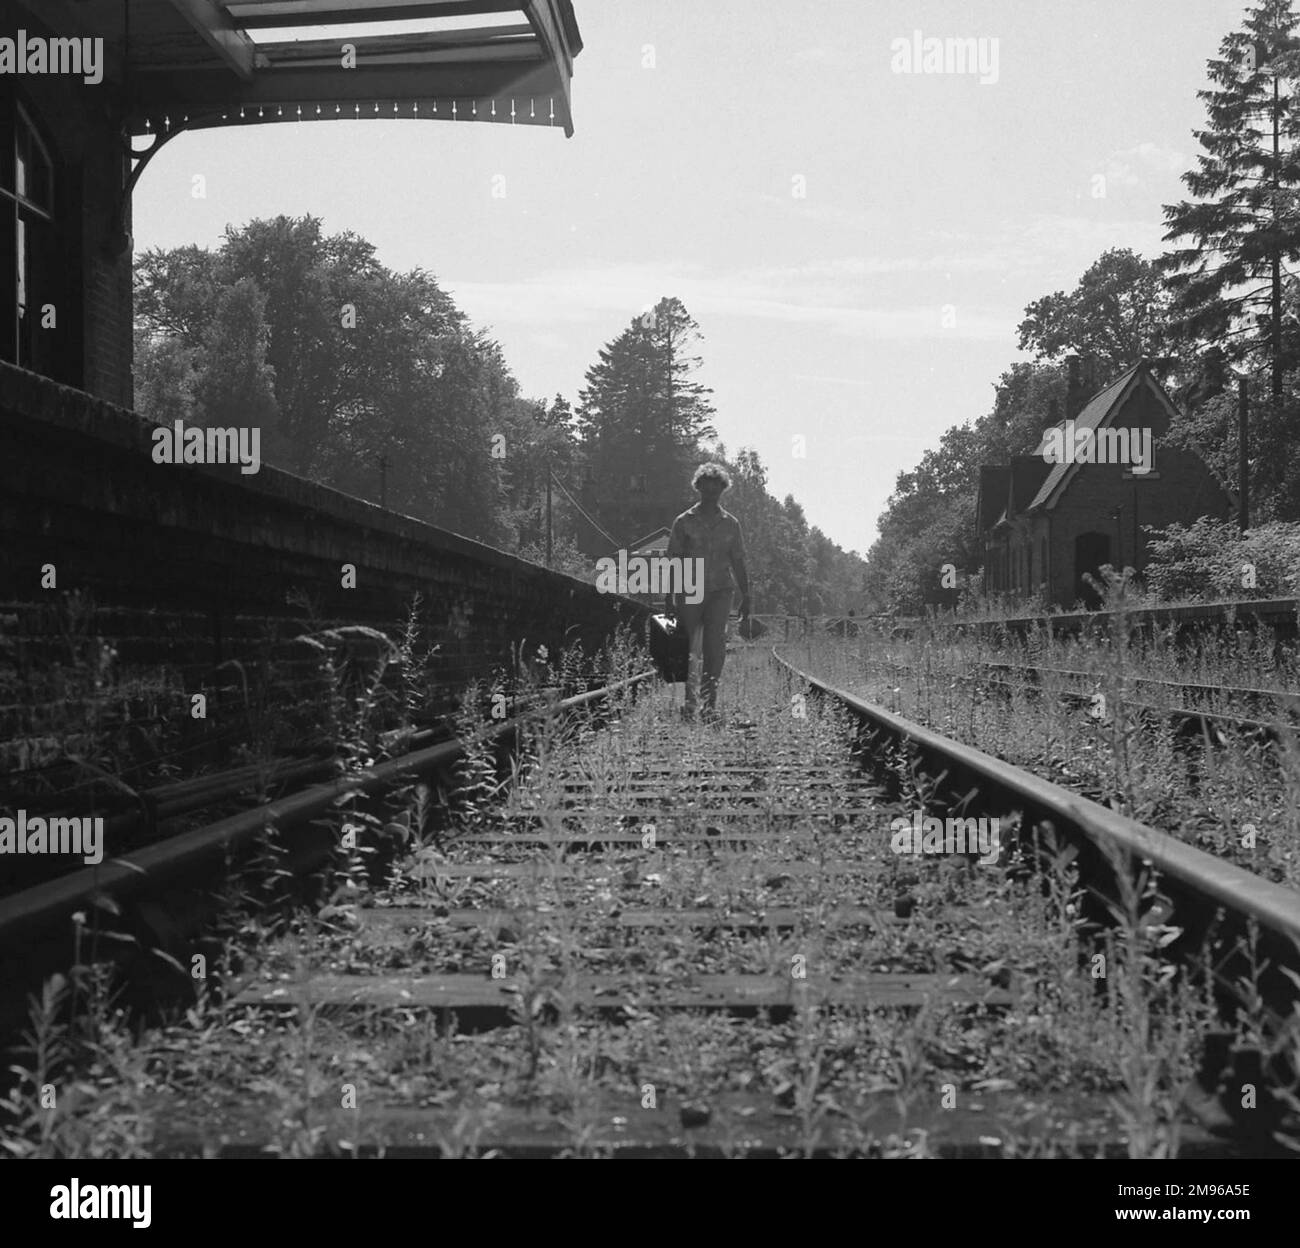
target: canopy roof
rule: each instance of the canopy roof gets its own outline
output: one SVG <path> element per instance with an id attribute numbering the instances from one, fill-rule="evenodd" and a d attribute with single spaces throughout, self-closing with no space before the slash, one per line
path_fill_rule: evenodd
<path id="1" fill-rule="evenodd" d="M 583 47 L 570 0 L 21 0 L 38 23 L 63 36 L 103 37 L 111 80 L 124 92 L 131 133 L 160 135 L 175 129 L 287 121 L 397 117 L 559 126 L 573 135 L 569 89 L 574 57 Z"/>

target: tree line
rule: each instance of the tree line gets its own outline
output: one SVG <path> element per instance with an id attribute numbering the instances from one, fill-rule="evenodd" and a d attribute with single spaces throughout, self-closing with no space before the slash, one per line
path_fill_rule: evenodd
<path id="1" fill-rule="evenodd" d="M 325 235 L 318 219 L 280 217 L 228 228 L 218 248 L 150 249 L 136 259 L 135 385 L 137 409 L 154 420 L 210 427 L 260 426 L 263 462 L 541 563 L 546 559 L 546 481 L 552 478 L 552 567 L 594 580 L 596 559 L 666 526 L 695 499 L 688 481 L 703 458 L 727 463 L 735 485 L 723 500 L 745 528 L 756 612 L 837 614 L 858 603 L 865 565 L 809 524 L 795 499 L 772 497 L 760 456 L 744 447 L 731 457 L 716 438 L 711 392 L 698 382 L 700 330 L 678 298 L 664 297 L 600 349 L 574 405 L 561 394 L 548 401 L 524 396 L 496 340 L 476 328 L 427 270 L 396 273 L 379 262 L 373 245 L 352 233 Z"/>
<path id="2" fill-rule="evenodd" d="M 983 557 L 975 512 L 979 468 L 1033 450 L 1043 430 L 1066 417 L 1067 358 L 1076 357 L 1089 394 L 1144 358 L 1169 391 L 1181 414 L 1167 440 L 1198 452 L 1225 486 L 1236 491 L 1238 453 L 1237 382 L 1244 377 L 1250 389 L 1249 469 L 1251 521 L 1277 524 L 1300 521 L 1300 463 L 1295 430 L 1300 427 L 1300 286 L 1290 269 L 1300 257 L 1300 56 L 1293 0 L 1263 0 L 1245 13 L 1242 28 L 1227 35 L 1207 67 L 1209 85 L 1197 95 L 1206 105 L 1208 123 L 1194 134 L 1202 149 L 1195 168 L 1181 177 L 1191 197 L 1163 208 L 1167 252 L 1150 261 L 1127 249 L 1109 249 L 1088 268 L 1073 291 L 1052 292 L 1026 306 L 1017 344 L 1032 360 L 1013 364 L 998 380 L 988 414 L 945 433 L 914 469 L 899 474 L 867 560 L 868 594 L 878 608 L 914 613 L 945 600 L 943 566 L 952 565 L 969 595 L 979 595 Z"/>

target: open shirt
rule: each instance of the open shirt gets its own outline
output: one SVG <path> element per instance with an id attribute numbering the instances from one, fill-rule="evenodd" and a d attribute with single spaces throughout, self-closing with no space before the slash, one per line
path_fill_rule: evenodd
<path id="1" fill-rule="evenodd" d="M 730 570 L 733 559 L 744 559 L 745 551 L 741 527 L 735 516 L 720 507 L 717 516 L 705 517 L 697 504 L 674 519 L 666 552 L 669 557 L 702 558 L 704 562 L 703 591 L 734 590 L 735 584 Z"/>

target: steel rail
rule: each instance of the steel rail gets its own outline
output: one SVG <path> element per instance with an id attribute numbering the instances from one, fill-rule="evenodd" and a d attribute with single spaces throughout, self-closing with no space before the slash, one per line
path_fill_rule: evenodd
<path id="1" fill-rule="evenodd" d="M 1226 695 L 1246 701 L 1269 701 L 1291 710 L 1300 710 L 1300 693 L 1231 685 L 1209 685 L 1199 682 L 1182 682 L 1124 673 L 1119 679 L 1135 684 L 1175 690 L 1189 694 Z M 1103 681 L 1108 677 L 1103 673 L 998 661 L 986 661 L 978 665 L 985 669 L 1035 677 L 1058 676 L 1081 680 Z"/>
<path id="2" fill-rule="evenodd" d="M 1018 767 L 917 724 L 804 672 L 782 657 L 773 646 L 772 658 L 796 679 L 838 700 L 862 721 L 916 747 L 1020 800 L 1026 807 L 1050 815 L 1068 827 L 1076 828 L 1100 849 L 1113 848 L 1154 866 L 1163 877 L 1217 907 L 1257 922 L 1262 929 L 1278 937 L 1292 967 L 1300 963 L 1300 893 L 1221 860 Z"/>
<path id="3" fill-rule="evenodd" d="M 65 930 L 75 912 L 92 908 L 99 898 L 107 897 L 118 903 L 139 898 L 191 877 L 207 878 L 205 868 L 221 867 L 232 854 L 249 848 L 267 824 L 282 829 L 302 824 L 330 810 L 341 796 L 353 793 L 379 793 L 452 763 L 464 752 L 467 742 L 455 739 L 416 751 L 367 770 L 312 787 L 92 867 L 86 867 L 0 900 L 0 956 L 11 957 L 23 942 L 55 929 Z M 587 707 L 651 678 L 655 673 L 648 671 L 504 721 L 474 740 L 478 743 L 500 743 L 528 725 Z"/>
<path id="4" fill-rule="evenodd" d="M 335 770 L 336 759 L 323 754 L 311 759 L 280 757 L 262 763 L 248 764 L 137 791 L 132 799 L 124 799 L 125 812 L 105 816 L 105 835 L 119 836 L 144 829 L 154 833 L 161 822 L 243 796 L 251 786 L 277 787 L 285 784 L 325 778 Z M 517 698 L 507 703 L 512 720 L 549 703 L 543 693 L 524 698 Z M 441 744 L 452 738 L 444 727 L 413 730 L 405 736 L 405 743 L 412 747 L 438 737 Z M 83 784 L 62 788 L 53 796 L 63 799 L 70 793 L 99 782 L 92 778 Z M 66 806 L 38 812 L 45 817 L 64 817 L 76 813 Z"/>
<path id="5" fill-rule="evenodd" d="M 1173 626 L 1218 625 L 1228 622 L 1262 621 L 1266 625 L 1280 624 L 1293 634 L 1300 609 L 1300 597 L 1283 597 L 1274 599 L 1223 600 L 1212 602 L 1140 606 L 1092 611 L 1087 610 L 973 619 L 948 618 L 943 616 L 900 618 L 899 623 L 921 628 L 929 624 L 938 629 L 1004 630 L 1015 633 L 1024 633 L 1036 628 L 1057 632 L 1073 632 L 1086 627 L 1099 626 L 1108 629 L 1114 624 L 1127 624 L 1130 629 Z"/>
<path id="6" fill-rule="evenodd" d="M 1286 725 L 1286 721 L 1253 719 L 1227 712 L 1187 706 L 1158 706 L 1133 699 L 1126 699 L 1126 706 L 1180 723 L 1196 725 L 1204 730 L 1224 726 L 1244 735 L 1254 735 L 1268 742 L 1276 742 Z M 1062 700 L 1085 704 L 1091 701 L 1092 695 L 1081 690 L 1050 690 L 1043 682 L 1026 679 L 1019 682 L 979 673 L 939 672 L 941 679 L 1012 692 L 1053 692 Z M 1026 665 L 986 663 L 982 667 L 1021 673 L 1047 672 L 1104 682 L 1104 675 L 1082 672 L 1068 672 L 1062 669 L 1041 669 Z M 1174 689 L 1213 689 L 1209 686 L 1185 685 L 1137 677 L 1123 677 L 1135 684 L 1145 684 Z M 913 665 L 886 660 L 882 662 L 896 673 L 915 674 L 919 669 Z M 1257 691 L 1225 686 L 1222 693 L 1267 694 L 1267 691 Z M 1277 698 L 1297 696 L 1276 694 Z"/>
<path id="7" fill-rule="evenodd" d="M 1182 682 L 1124 672 L 1119 674 L 1042 666 L 1038 664 L 988 660 L 975 665 L 983 671 L 1025 676 L 1025 687 L 1042 686 L 1042 676 L 1058 676 L 1081 681 L 1102 682 L 1112 678 L 1135 686 L 1142 685 L 1204 695 L 1222 694 L 1245 700 L 1270 701 L 1285 705 L 1289 709 L 1300 710 L 1300 692 L 1227 685 L 1211 685 L 1192 681 Z M 913 673 L 919 669 L 916 665 L 889 659 L 875 659 L 868 662 L 879 663 L 897 671 Z M 983 681 L 989 679 L 979 673 L 938 672 L 943 675 L 961 680 Z M 1178 709 L 1190 710 L 1195 708 L 1183 707 Z"/>

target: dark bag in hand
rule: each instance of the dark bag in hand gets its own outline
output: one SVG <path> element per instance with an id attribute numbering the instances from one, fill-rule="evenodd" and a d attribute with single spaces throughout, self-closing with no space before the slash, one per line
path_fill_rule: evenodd
<path id="1" fill-rule="evenodd" d="M 755 640 L 763 636 L 768 631 L 767 626 L 753 616 L 741 618 L 738 628 L 739 635 L 744 640 L 748 641 Z"/>
<path id="2" fill-rule="evenodd" d="M 689 661 L 689 634 L 676 618 L 661 614 L 651 616 L 647 626 L 650 654 L 662 679 L 671 683 L 681 683 L 687 680 Z"/>

